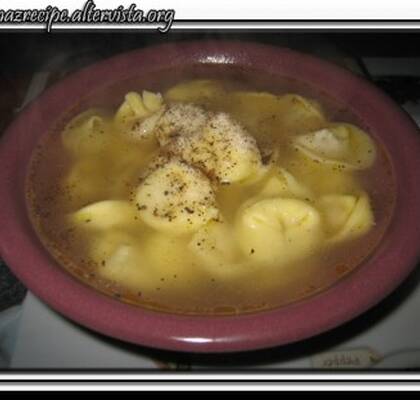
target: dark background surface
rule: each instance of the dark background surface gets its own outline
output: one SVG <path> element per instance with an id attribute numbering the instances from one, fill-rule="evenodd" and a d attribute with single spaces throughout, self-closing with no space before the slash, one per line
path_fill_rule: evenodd
<path id="1" fill-rule="evenodd" d="M 226 39 L 248 41 L 256 41 L 268 44 L 290 47 L 299 50 L 316 54 L 322 54 L 334 48 L 339 52 L 355 57 L 407 57 L 420 55 L 420 32 L 385 32 L 381 33 L 363 32 L 318 32 L 313 33 L 269 32 L 253 32 L 236 30 L 232 32 L 224 31 L 194 32 L 171 32 L 167 34 L 161 34 L 146 32 L 107 32 L 103 33 L 87 32 L 64 32 L 48 34 L 40 32 L 34 33 L 0 33 L 0 51 L 1 57 L 0 70 L 6 73 L 35 70 L 44 64 L 46 60 L 59 50 L 71 53 L 88 51 L 96 54 L 100 59 L 124 51 L 149 45 L 183 40 Z"/>

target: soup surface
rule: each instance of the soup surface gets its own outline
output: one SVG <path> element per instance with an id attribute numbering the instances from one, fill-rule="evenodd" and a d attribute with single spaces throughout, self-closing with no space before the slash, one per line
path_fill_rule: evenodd
<path id="1" fill-rule="evenodd" d="M 371 135 L 368 128 L 338 104 L 325 97 L 287 86 L 265 86 L 251 75 L 245 78 L 185 79 L 158 87 L 132 83 L 132 90 L 119 95 L 112 92 L 81 104 L 69 112 L 44 139 L 33 156 L 27 181 L 27 198 L 30 217 L 42 242 L 59 263 L 78 278 L 96 289 L 130 303 L 169 312 L 203 314 L 226 314 L 250 312 L 277 307 L 304 298 L 330 286 L 369 256 L 381 238 L 390 220 L 395 199 L 394 183 L 390 164 L 380 144 Z"/>

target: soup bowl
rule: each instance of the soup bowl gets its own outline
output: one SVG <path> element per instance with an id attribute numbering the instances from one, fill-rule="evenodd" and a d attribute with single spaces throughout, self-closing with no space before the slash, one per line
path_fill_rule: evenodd
<path id="1" fill-rule="evenodd" d="M 0 244 L 1 256 L 21 281 L 36 295 L 55 310 L 74 321 L 95 331 L 129 342 L 162 349 L 197 352 L 215 352 L 238 351 L 265 348 L 295 342 L 325 332 L 363 313 L 391 293 L 415 267 L 420 253 L 420 186 L 417 181 L 420 168 L 420 138 L 417 127 L 397 105 L 383 93 L 365 80 L 337 66 L 320 59 L 288 49 L 243 42 L 206 41 L 163 45 L 143 49 L 116 56 L 83 69 L 51 87 L 24 109 L 3 135 L 0 151 Z M 61 117 L 91 93 L 104 92 L 108 96 L 121 95 L 134 80 L 153 75 L 163 68 L 174 73 L 193 66 L 209 71 L 213 68 L 234 68 L 238 71 L 254 70 L 259 73 L 299 82 L 342 103 L 369 128 L 369 132 L 382 144 L 389 156 L 396 182 L 396 203 L 390 225 L 373 253 L 350 273 L 328 288 L 302 300 L 271 310 L 239 315 L 220 316 L 181 315 L 155 311 L 125 303 L 97 291 L 73 277 L 53 259 L 41 244 L 31 224 L 27 211 L 24 186 L 31 156 L 39 141 Z"/>

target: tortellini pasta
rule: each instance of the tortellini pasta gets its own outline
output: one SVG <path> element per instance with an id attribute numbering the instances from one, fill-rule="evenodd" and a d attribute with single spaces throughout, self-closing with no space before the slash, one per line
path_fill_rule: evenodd
<path id="1" fill-rule="evenodd" d="M 101 158 L 97 157 L 93 158 L 87 159 L 84 158 L 74 163 L 72 167 L 63 180 L 61 185 L 63 194 L 68 194 L 64 197 L 67 203 L 68 202 L 75 207 L 100 200 L 107 195 L 106 181 L 103 174 L 103 170 L 106 169 L 106 165 Z"/>
<path id="2" fill-rule="evenodd" d="M 306 131 L 325 124 L 325 117 L 322 108 L 316 101 L 294 94 L 287 94 L 280 97 L 280 102 L 284 110 L 282 119 L 282 123 L 285 129 L 289 130 L 295 133 L 302 131 Z"/>
<path id="3" fill-rule="evenodd" d="M 262 167 L 261 155 L 257 146 L 255 139 L 246 132 L 241 126 L 228 115 L 224 113 L 216 113 L 207 123 L 200 134 L 194 135 L 187 138 L 183 136 L 179 137 L 170 145 L 169 150 L 191 164 L 205 171 L 210 177 L 215 178 L 218 182 L 223 183 L 241 182 L 259 173 Z"/>
<path id="4" fill-rule="evenodd" d="M 231 226 L 225 222 L 217 221 L 210 221 L 210 222 L 198 230 L 193 236 L 189 244 L 189 248 L 193 253 L 197 255 L 201 262 L 207 266 L 212 267 L 226 268 L 230 264 L 238 262 L 240 259 L 240 251 L 237 245 Z"/>
<path id="5" fill-rule="evenodd" d="M 360 189 L 360 185 L 358 181 L 355 177 L 353 171 L 338 169 L 332 165 L 319 162 L 310 158 L 300 151 L 295 151 L 291 159 L 288 160 L 288 170 L 296 179 L 299 183 L 311 189 L 315 196 L 326 194 L 345 193 L 352 193 Z"/>
<path id="6" fill-rule="evenodd" d="M 323 234 L 320 213 L 313 207 L 301 199 L 279 198 L 265 199 L 244 207 L 238 213 L 235 229 L 239 244 L 244 254 L 250 256 L 256 261 L 266 263 L 276 263 L 280 265 L 289 263 L 312 254 L 322 242 Z"/>
<path id="7" fill-rule="evenodd" d="M 145 90 L 142 93 L 142 98 L 143 104 L 148 113 L 157 111 L 162 107 L 163 101 L 162 97 L 159 93 L 155 93 Z"/>
<path id="8" fill-rule="evenodd" d="M 229 102 L 228 106 L 233 115 L 237 118 L 258 138 L 266 135 L 270 136 L 276 132 L 280 131 L 284 134 L 297 133 L 302 133 L 322 127 L 326 124 L 325 117 L 321 108 L 316 102 L 306 99 L 301 96 L 294 94 L 289 94 L 277 96 L 266 92 L 233 92 L 229 97 Z"/>
<path id="9" fill-rule="evenodd" d="M 347 240 L 354 239 L 361 236 L 370 230 L 374 223 L 374 218 L 368 196 L 364 193 L 358 196 L 346 195 L 326 195 L 321 197 L 318 201 L 318 206 L 325 220 L 329 243 L 334 243 Z"/>
<path id="10" fill-rule="evenodd" d="M 162 285 L 162 277 L 177 277 L 179 282 L 184 282 L 185 285 L 189 284 L 189 279 L 191 271 L 187 266 L 189 261 L 188 255 L 178 252 L 183 240 L 156 233 L 148 234 L 140 245 L 137 237 L 122 230 L 107 230 L 95 237 L 91 246 L 91 257 L 97 263 L 101 276 L 112 281 L 122 283 L 129 288 L 149 292 Z"/>
<path id="11" fill-rule="evenodd" d="M 104 151 L 112 139 L 108 126 L 109 126 L 108 120 L 99 110 L 91 109 L 80 114 L 74 118 L 67 124 L 62 133 L 62 142 L 64 146 L 72 155 L 77 157 L 84 156 L 93 156 Z"/>
<path id="12" fill-rule="evenodd" d="M 61 187 L 64 198 L 69 205 L 71 209 L 77 208 L 84 205 L 106 199 L 110 199 L 123 198 L 129 191 L 129 187 L 131 182 L 135 181 L 139 170 L 147 164 L 151 157 L 150 153 L 146 154 L 139 150 L 137 153 L 128 151 L 126 149 L 113 146 L 114 153 L 112 157 L 108 155 L 102 154 L 95 156 L 83 157 L 74 162 L 72 167 L 63 180 Z M 118 164 L 113 160 L 119 159 Z"/>
<path id="13" fill-rule="evenodd" d="M 193 232 L 212 219 L 218 219 L 219 213 L 215 199 L 215 194 L 209 180 L 201 171 L 190 166 L 178 159 L 172 159 L 152 172 L 146 177 L 137 190 L 135 200 L 141 219 L 151 227 L 169 234 L 181 235 L 187 233 Z"/>
<path id="14" fill-rule="evenodd" d="M 195 103 L 196 104 L 206 104 L 213 103 L 221 99 L 226 95 L 222 84 L 215 80 L 198 79 L 181 83 L 169 89 L 164 95 L 164 99 L 169 102 Z"/>
<path id="15" fill-rule="evenodd" d="M 253 262 L 249 255 L 244 255 L 238 243 L 234 228 L 231 223 L 216 221 L 211 221 L 195 233 L 188 245 L 188 249 L 197 259 L 197 267 L 199 268 L 214 281 L 232 284 L 238 277 L 252 274 L 258 272 L 258 263 Z"/>
<path id="16" fill-rule="evenodd" d="M 142 95 L 136 92 L 130 92 L 126 94 L 124 102 L 121 105 L 115 115 L 114 120 L 117 127 L 120 128 L 127 137 L 136 140 L 141 140 L 151 138 L 153 130 L 164 110 L 162 96 L 158 93 L 154 93 L 147 91 L 143 91 Z"/>
<path id="17" fill-rule="evenodd" d="M 266 197 L 274 197 L 278 196 L 287 197 L 294 197 L 308 200 L 313 198 L 313 194 L 311 190 L 306 186 L 300 182 L 288 171 L 284 168 L 278 167 L 274 169 L 274 173 L 270 176 L 263 186 L 259 196 Z"/>
<path id="18" fill-rule="evenodd" d="M 83 226 L 90 229 L 96 229 L 100 230 L 118 228 L 126 228 L 134 225 L 138 219 L 138 217 L 134 206 L 130 202 L 123 200 L 104 200 L 86 206 L 77 211 L 70 216 L 72 223 Z"/>
<path id="19" fill-rule="evenodd" d="M 123 231 L 117 229 L 112 231 L 108 230 L 103 231 L 93 237 L 90 246 L 90 257 L 99 265 L 104 266 L 108 264 L 110 268 L 110 272 L 112 275 L 112 270 L 116 263 L 108 263 L 112 256 L 121 248 L 135 248 L 136 246 L 135 237 Z M 118 256 L 117 258 L 113 260 L 117 262 Z M 121 254 L 125 252 L 126 251 L 122 251 Z M 134 263 L 137 264 L 138 260 Z"/>
<path id="20" fill-rule="evenodd" d="M 164 146 L 170 143 L 172 139 L 181 136 L 191 136 L 195 134 L 200 133 L 206 124 L 209 118 L 208 115 L 203 108 L 190 104 L 184 104 L 180 103 L 169 107 L 163 114 L 156 123 L 155 128 L 155 135 L 161 146 Z"/>
<path id="21" fill-rule="evenodd" d="M 146 266 L 144 262 L 144 256 L 142 250 L 139 246 L 135 236 L 119 230 L 106 230 L 93 238 L 90 247 L 90 258 L 95 261 L 98 266 L 98 271 L 102 277 L 114 282 L 125 285 L 126 287 L 137 290 L 150 287 L 155 284 L 156 278 Z"/>
<path id="22" fill-rule="evenodd" d="M 136 92 L 130 92 L 126 94 L 124 102 L 122 103 L 115 116 L 115 120 L 120 122 L 124 124 L 134 120 L 137 120 L 145 117 L 158 110 L 162 105 L 162 99 L 160 95 L 152 93 L 144 90 L 142 95 Z"/>
<path id="23" fill-rule="evenodd" d="M 375 146 L 371 138 L 365 132 L 353 125 L 349 124 L 332 124 L 326 128 L 296 137 L 295 146 L 301 151 L 311 158 L 319 162 L 333 165 L 339 168 L 358 169 L 365 169 L 371 166 L 375 159 Z"/>

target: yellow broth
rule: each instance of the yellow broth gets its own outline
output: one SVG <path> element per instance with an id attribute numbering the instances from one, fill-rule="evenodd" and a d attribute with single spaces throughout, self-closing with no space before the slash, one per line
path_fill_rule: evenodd
<path id="1" fill-rule="evenodd" d="M 317 251 L 299 260 L 284 263 L 278 258 L 262 265 L 246 255 L 235 262 L 225 260 L 209 267 L 191 248 L 191 239 L 194 234 L 170 235 L 160 232 L 142 221 L 139 215 L 133 214 L 133 223 L 100 231 L 88 229 L 89 220 L 84 221 L 86 226 L 69 223 L 69 216 L 85 206 L 106 200 L 130 201 L 142 180 L 149 163 L 161 150 L 156 140 L 137 141 L 129 140 L 113 121 L 116 110 L 123 99 L 122 89 L 105 91 L 106 96 L 98 95 L 72 109 L 43 140 L 33 157 L 27 181 L 27 201 L 30 217 L 42 243 L 64 268 L 86 284 L 126 302 L 167 312 L 211 315 L 243 313 L 275 308 L 302 299 L 329 287 L 358 266 L 374 251 L 390 221 L 395 200 L 395 187 L 390 163 L 379 142 L 375 141 L 376 157 L 374 165 L 362 170 L 341 170 L 327 166 L 305 156 L 291 144 L 298 135 L 324 128 L 332 122 L 349 122 L 368 132 L 368 127 L 330 99 L 320 95 L 318 99 L 311 93 L 290 83 L 271 88 L 254 75 L 238 74 L 225 79 L 212 81 L 209 87 L 182 92 L 183 101 L 202 106 L 207 111 L 224 111 L 241 123 L 256 140 L 259 148 L 275 149 L 278 154 L 274 164 L 289 171 L 300 184 L 310 188 L 312 198 L 303 200 L 315 206 L 317 199 L 328 194 L 356 195 L 362 191 L 368 194 L 374 218 L 374 224 L 368 232 L 354 239 L 341 241 L 331 246 L 320 245 Z M 62 131 L 69 120 L 92 105 L 100 107 L 98 113 L 105 119 L 104 134 L 111 135 L 112 139 L 98 145 L 97 150 L 81 155 L 71 154 L 63 144 Z M 266 176 L 249 184 L 236 183 L 217 185 L 216 202 L 227 226 L 234 226 L 240 206 L 259 195 L 268 178 Z M 272 93 L 280 96 L 290 92 L 291 88 L 324 110 L 325 121 L 303 118 L 284 122 L 288 117 L 287 106 L 280 114 L 261 93 Z M 108 260 L 97 255 L 103 243 L 124 244 L 135 248 L 137 257 L 121 273 L 105 274 Z M 173 104 L 179 102 L 170 96 L 168 90 L 175 82 L 162 80 L 162 87 L 157 84 L 133 83 L 129 90 L 149 89 L 163 92 L 165 104 Z M 243 92 L 253 93 L 251 102 L 237 94 Z M 265 237 L 269 246 L 277 246 L 271 237 Z"/>

